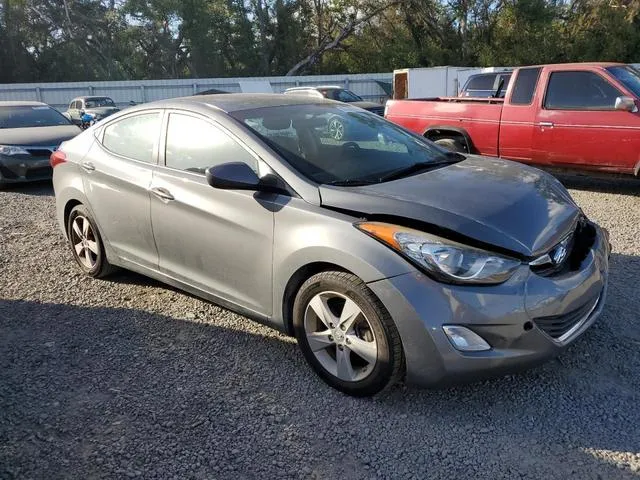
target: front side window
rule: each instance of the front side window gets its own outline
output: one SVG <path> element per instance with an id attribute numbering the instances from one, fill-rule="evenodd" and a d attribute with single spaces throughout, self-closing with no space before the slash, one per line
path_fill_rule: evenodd
<path id="1" fill-rule="evenodd" d="M 565 72 L 553 72 L 549 79 L 545 101 L 545 108 L 552 110 L 614 110 L 616 98 L 622 95 L 619 91 L 603 78 L 595 73 L 586 71 L 569 71 Z"/>
<path id="2" fill-rule="evenodd" d="M 303 104 L 292 106 L 274 106 L 230 113 L 259 136 L 287 162 L 304 176 L 317 183 L 351 186 L 358 184 L 378 183 L 390 180 L 403 172 L 416 173 L 420 168 L 427 169 L 438 164 L 461 160 L 465 157 L 447 153 L 422 137 L 410 133 L 374 114 L 343 104 Z"/>
<path id="3" fill-rule="evenodd" d="M 33 106 L 12 106 L 0 107 L 0 129 L 13 128 L 44 127 L 66 125 L 70 124 L 69 120 L 56 110 L 46 105 L 35 105 Z"/>
<path id="4" fill-rule="evenodd" d="M 209 168 L 216 165 L 229 162 L 245 162 L 256 171 L 258 162 L 246 149 L 219 128 L 203 119 L 184 114 L 172 113 L 169 117 L 166 140 L 165 161 L 166 167 L 202 174 Z"/>
<path id="5" fill-rule="evenodd" d="M 160 130 L 161 117 L 159 112 L 145 113 L 127 117 L 109 124 L 105 129 L 102 143 L 104 147 L 112 152 L 125 157 L 144 162 L 151 163 L 155 163 L 154 148 L 159 136 Z"/>
<path id="6" fill-rule="evenodd" d="M 518 72 L 513 89 L 513 92 L 511 98 L 510 103 L 516 105 L 530 105 L 533 99 L 541 70 L 540 66 L 532 68 L 521 68 Z"/>
<path id="7" fill-rule="evenodd" d="M 628 65 L 624 66 L 619 66 L 606 68 L 611 74 L 637 97 L 640 98 L 640 70 Z"/>

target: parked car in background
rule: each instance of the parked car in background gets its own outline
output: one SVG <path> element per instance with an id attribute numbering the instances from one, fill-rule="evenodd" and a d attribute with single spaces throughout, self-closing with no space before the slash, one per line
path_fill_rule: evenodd
<path id="1" fill-rule="evenodd" d="M 71 101 L 65 115 L 75 124 L 79 126 L 86 126 L 87 123 L 94 123 L 99 121 L 120 110 L 110 97 L 100 96 L 86 96 L 76 98 Z"/>
<path id="2" fill-rule="evenodd" d="M 640 71 L 628 65 L 613 63 L 579 63 L 523 67 L 515 70 L 503 99 L 446 98 L 388 101 L 385 116 L 390 120 L 451 150 L 500 157 L 546 167 L 639 175 L 640 166 Z"/>
<path id="3" fill-rule="evenodd" d="M 491 72 L 472 75 L 468 78 L 459 95 L 461 97 L 488 98 L 504 98 L 511 76 L 511 72 Z"/>
<path id="4" fill-rule="evenodd" d="M 351 91 L 337 86 L 319 86 L 317 87 L 296 87 L 285 90 L 284 94 L 291 95 L 301 95 L 316 98 L 324 98 L 350 104 L 366 110 L 381 116 L 384 116 L 384 107 L 380 104 L 366 101 Z M 339 141 L 344 140 L 348 138 L 353 139 L 359 134 L 357 131 L 358 124 L 353 124 L 345 123 L 340 116 L 333 116 L 327 119 L 327 128 L 332 138 Z"/>
<path id="5" fill-rule="evenodd" d="M 351 395 L 373 395 L 404 376 L 410 384 L 435 385 L 516 371 L 557 355 L 594 323 L 604 306 L 610 247 L 607 232 L 588 220 L 558 180 L 543 172 L 514 162 L 453 154 L 369 112 L 337 102 L 297 95 L 232 94 L 203 97 L 194 96 L 146 104 L 121 112 L 63 144 L 52 156 L 58 221 L 78 265 L 85 274 L 96 278 L 108 274 L 115 265 L 140 272 L 215 302 L 295 336 L 308 363 L 326 383 Z M 337 141 L 326 134 L 326 118 L 337 116 L 370 132 L 366 137 L 385 140 Z"/>
<path id="6" fill-rule="evenodd" d="M 52 171 L 49 162 L 50 155 L 56 150 L 60 143 L 69 139 L 80 133 L 80 129 L 72 124 L 60 113 L 45 103 L 25 101 L 0 101 L 0 187 L 9 184 L 47 179 L 51 178 Z"/>

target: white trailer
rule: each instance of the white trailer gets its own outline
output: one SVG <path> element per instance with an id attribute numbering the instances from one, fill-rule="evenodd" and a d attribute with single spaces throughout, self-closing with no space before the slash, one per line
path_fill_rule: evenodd
<path id="1" fill-rule="evenodd" d="M 394 70 L 393 77 L 394 99 L 408 99 L 457 96 L 469 77 L 475 74 L 509 70 L 508 68 L 496 67 L 483 68 L 473 67 L 462 67 L 442 66 L 429 68 L 413 68 Z"/>

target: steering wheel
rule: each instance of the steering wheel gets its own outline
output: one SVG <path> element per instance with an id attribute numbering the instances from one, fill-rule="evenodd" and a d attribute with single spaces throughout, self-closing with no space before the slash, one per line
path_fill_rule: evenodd
<path id="1" fill-rule="evenodd" d="M 353 141 L 348 141 L 350 142 L 345 142 L 341 147 L 342 151 L 349 150 L 357 151 L 361 150 L 361 147 L 357 143 Z"/>

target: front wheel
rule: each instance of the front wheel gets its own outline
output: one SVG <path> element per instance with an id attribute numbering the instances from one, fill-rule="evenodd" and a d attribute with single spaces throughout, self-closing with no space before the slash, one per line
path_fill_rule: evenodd
<path id="1" fill-rule="evenodd" d="M 351 274 L 343 272 L 329 271 L 314 275 L 303 284 L 296 297 L 293 311 L 295 332 L 301 351 L 312 368 L 327 384 L 345 393 L 355 396 L 368 396 L 373 395 L 395 384 L 404 372 L 403 352 L 398 331 L 387 310 L 361 279 Z"/>

